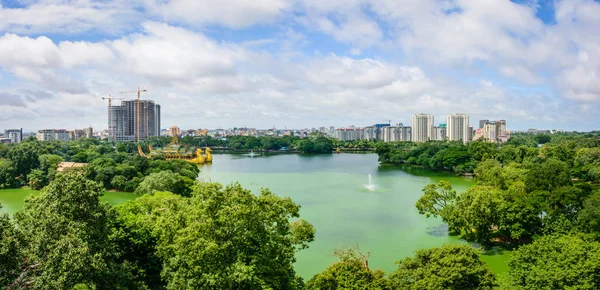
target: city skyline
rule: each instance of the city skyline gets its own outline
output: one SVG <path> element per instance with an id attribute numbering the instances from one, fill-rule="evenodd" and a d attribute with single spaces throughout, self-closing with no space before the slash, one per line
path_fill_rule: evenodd
<path id="1" fill-rule="evenodd" d="M 146 90 L 141 98 L 161 104 L 163 127 L 208 128 L 245 126 L 263 128 L 337 126 L 377 124 L 389 119 L 409 125 L 413 114 L 422 111 L 441 117 L 459 111 L 469 115 L 471 119 L 510 120 L 511 130 L 535 128 L 587 131 L 600 129 L 600 36 L 596 33 L 600 27 L 600 1 L 583 0 L 563 1 L 539 0 L 491 1 L 380 1 L 368 0 L 346 1 L 284 0 L 246 1 L 237 3 L 234 11 L 229 2 L 180 0 L 138 2 L 115 0 L 100 1 L 34 0 L 30 1 L 4 1 L 0 7 L 0 129 L 23 128 L 27 131 L 49 128 L 106 127 L 106 102 L 100 98 L 141 87 Z"/>

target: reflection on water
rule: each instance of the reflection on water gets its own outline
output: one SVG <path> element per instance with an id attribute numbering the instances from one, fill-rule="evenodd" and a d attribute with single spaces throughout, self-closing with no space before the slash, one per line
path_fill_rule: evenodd
<path id="1" fill-rule="evenodd" d="M 427 234 L 428 234 L 434 237 L 444 237 L 448 236 L 449 232 L 447 224 L 438 224 L 440 225 L 428 227 L 427 230 Z"/>

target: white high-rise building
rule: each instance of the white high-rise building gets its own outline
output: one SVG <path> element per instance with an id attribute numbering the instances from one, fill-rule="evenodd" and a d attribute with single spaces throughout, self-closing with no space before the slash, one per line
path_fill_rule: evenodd
<path id="1" fill-rule="evenodd" d="M 384 142 L 403 141 L 410 141 L 411 127 L 399 126 L 387 126 L 382 128 L 382 132 L 383 140 Z"/>
<path id="2" fill-rule="evenodd" d="M 434 126 L 433 132 L 433 136 L 432 140 L 436 140 L 441 141 L 446 140 L 447 136 L 446 131 L 447 133 L 446 124 L 439 124 L 439 126 Z"/>
<path id="3" fill-rule="evenodd" d="M 446 132 L 447 136 L 450 141 L 461 141 L 465 143 L 469 142 L 470 138 L 469 137 L 469 116 L 464 114 L 452 114 L 447 116 L 447 130 Z"/>
<path id="4" fill-rule="evenodd" d="M 412 116 L 412 121 L 411 138 L 413 142 L 425 142 L 429 140 L 434 140 L 434 117 L 433 115 L 425 114 L 417 114 Z"/>

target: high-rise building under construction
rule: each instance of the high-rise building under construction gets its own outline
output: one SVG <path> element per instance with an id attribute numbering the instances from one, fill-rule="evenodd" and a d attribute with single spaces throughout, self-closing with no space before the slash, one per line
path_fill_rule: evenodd
<path id="1" fill-rule="evenodd" d="M 139 114 L 139 139 L 144 140 L 151 136 L 159 136 L 161 123 L 161 107 L 152 100 L 143 100 L 139 101 L 140 112 L 138 113 L 138 100 L 122 101 L 120 106 L 110 106 L 108 113 L 109 125 L 108 123 L 109 135 L 109 139 L 116 141 L 138 141 L 138 116 Z"/>

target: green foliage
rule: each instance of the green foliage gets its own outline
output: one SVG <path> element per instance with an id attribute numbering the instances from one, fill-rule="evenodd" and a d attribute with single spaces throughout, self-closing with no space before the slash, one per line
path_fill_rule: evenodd
<path id="1" fill-rule="evenodd" d="M 444 220 L 445 212 L 449 206 L 453 205 L 456 199 L 457 193 L 452 187 L 451 182 L 443 180 L 437 183 L 427 185 L 423 190 L 424 194 L 417 202 L 416 206 L 420 214 L 424 214 L 428 217 L 432 216 L 436 217 L 441 216 Z"/>
<path id="2" fill-rule="evenodd" d="M 47 175 L 43 171 L 38 169 L 33 169 L 27 177 L 29 187 L 32 189 L 38 190 L 42 188 L 46 185 L 47 181 Z"/>
<path id="3" fill-rule="evenodd" d="M 456 209 L 454 213 L 460 216 L 453 219 L 461 222 L 451 227 L 458 228 L 462 226 L 462 231 L 473 240 L 484 245 L 489 245 L 494 232 L 497 231 L 501 223 L 503 213 L 502 208 L 504 205 L 503 193 L 499 190 L 488 186 L 473 186 L 459 196 L 456 201 Z"/>
<path id="4" fill-rule="evenodd" d="M 41 143 L 37 141 L 25 141 L 27 142 L 22 142 L 17 145 L 9 147 L 9 152 L 8 150 L 7 156 L 14 166 L 15 170 L 15 176 L 20 177 L 24 181 L 26 176 L 34 169 L 38 167 L 40 163 L 39 160 L 39 156 L 48 153 L 46 149 L 42 147 Z"/>
<path id="5" fill-rule="evenodd" d="M 298 220 L 300 207 L 287 198 L 278 198 L 266 189 L 257 196 L 235 184 L 223 188 L 220 184 L 205 183 L 196 186 L 190 198 L 184 198 L 167 192 L 157 192 L 153 195 L 146 195 L 119 206 L 119 230 L 114 239 L 133 254 L 127 259 L 140 270 L 149 285 L 164 285 L 168 289 L 301 289 L 293 268 L 295 252 L 306 247 L 314 238 L 314 229 L 306 221 Z M 159 270 L 161 274 L 162 282 L 151 280 Z"/>
<path id="6" fill-rule="evenodd" d="M 398 262 L 398 269 L 392 273 L 389 278 L 392 289 L 422 290 L 447 289 L 492 289 L 495 285 L 495 278 L 492 272 L 479 259 L 479 250 L 473 248 L 467 245 L 445 245 L 444 247 L 417 251 L 414 257 L 406 258 Z"/>
<path id="7" fill-rule="evenodd" d="M 28 268 L 32 269 L 20 284 L 30 283 L 33 289 L 70 289 L 79 284 L 93 285 L 101 289 L 130 289 L 136 286 L 126 264 L 118 263 L 118 253 L 114 252 L 108 238 L 112 230 L 111 224 L 117 215 L 108 205 L 99 202 L 99 198 L 103 191 L 101 185 L 87 179 L 80 173 L 75 172 L 67 174 L 59 174 L 40 194 L 27 199 L 23 210 L 15 214 L 16 223 L 24 238 L 26 246 L 24 251 Z"/>
<path id="8" fill-rule="evenodd" d="M 152 173 L 148 176 L 144 178 L 135 191 L 135 193 L 140 195 L 145 194 L 153 194 L 159 191 L 166 191 L 185 196 L 189 196 L 192 190 L 192 186 L 196 183 L 189 178 L 170 171 L 161 171 L 156 173 Z M 120 181 L 124 181 L 124 177 L 123 179 Z"/>
<path id="9" fill-rule="evenodd" d="M 403 141 L 399 142 L 382 143 L 376 144 L 376 151 L 379 156 L 379 161 L 385 163 L 390 163 L 394 164 L 405 163 L 424 166 L 436 170 L 450 170 L 460 174 L 472 173 L 479 162 L 488 158 L 493 158 L 496 154 L 496 145 L 492 143 L 480 142 L 473 142 L 465 145 L 461 142 L 453 141 L 432 141 L 421 143 L 415 143 Z"/>
<path id="10" fill-rule="evenodd" d="M 85 170 L 87 178 L 101 183 L 105 189 L 114 189 L 126 191 L 134 191 L 145 176 L 160 171 L 169 170 L 195 181 L 200 170 L 195 164 L 181 160 L 174 160 L 168 161 L 156 159 L 150 160 L 137 155 L 137 143 L 120 143 L 116 146 L 112 143 L 89 139 L 83 139 L 77 141 L 67 142 L 63 141 L 41 142 L 34 140 L 6 146 L 2 145 L 2 156 L 0 156 L 0 188 L 8 188 L 29 185 L 36 190 L 42 188 L 52 181 L 57 173 L 57 168 L 60 163 L 66 160 L 71 161 L 89 163 Z"/>
<path id="11" fill-rule="evenodd" d="M 583 209 L 578 212 L 578 220 L 577 220 L 579 227 L 583 232 L 587 232 L 592 234 L 598 239 L 600 239 L 600 190 L 586 199 L 583 204 Z"/>
<path id="12" fill-rule="evenodd" d="M 21 271 L 21 266 L 23 259 L 21 250 L 22 246 L 22 240 L 18 232 L 10 221 L 10 220 L 7 214 L 2 214 L 0 217 L 0 285 L 4 286 L 12 283 L 19 275 Z"/>
<path id="13" fill-rule="evenodd" d="M 550 191 L 559 187 L 572 185 L 571 178 L 567 164 L 559 160 L 553 159 L 548 159 L 540 164 L 533 164 L 529 166 L 525 179 L 525 183 L 527 191 L 530 192 L 538 190 L 543 190 Z"/>
<path id="14" fill-rule="evenodd" d="M 331 139 L 321 136 L 317 136 L 319 137 L 314 137 L 297 140 L 292 144 L 298 151 L 302 153 L 313 154 L 321 154 L 332 153 L 333 149 L 333 143 Z"/>
<path id="15" fill-rule="evenodd" d="M 16 173 L 12 161 L 5 159 L 0 159 L 0 189 L 7 188 L 15 187 L 19 185 L 18 180 L 14 177 L 16 177 Z"/>
<path id="16" fill-rule="evenodd" d="M 539 144 L 545 144 L 551 141 L 551 136 L 546 134 L 539 134 L 534 136 L 534 140 Z"/>
<path id="17" fill-rule="evenodd" d="M 337 249 L 335 253 L 339 261 L 331 265 L 324 271 L 316 275 L 307 282 L 307 289 L 314 290 L 358 289 L 368 289 L 379 290 L 392 289 L 389 284 L 383 271 L 379 270 L 371 270 L 368 266 L 368 255 L 360 253 L 358 250 L 350 249 L 349 250 Z"/>
<path id="18" fill-rule="evenodd" d="M 511 289 L 600 289 L 600 243 L 587 240 L 579 235 L 555 235 L 539 237 L 532 244 L 523 246 L 512 254 L 509 263 L 509 279 Z"/>

